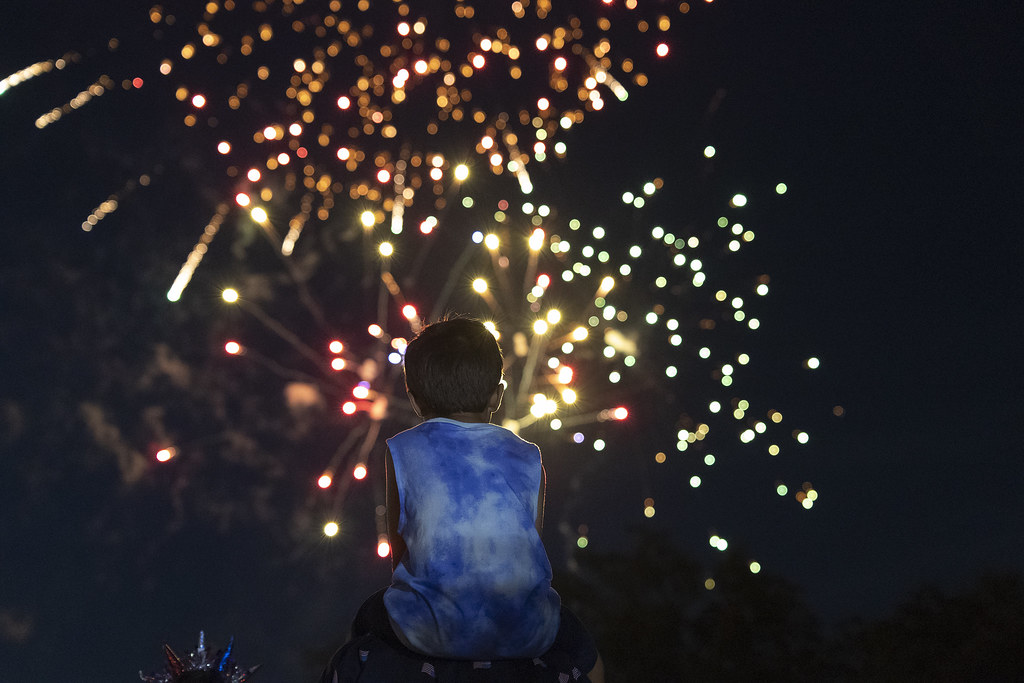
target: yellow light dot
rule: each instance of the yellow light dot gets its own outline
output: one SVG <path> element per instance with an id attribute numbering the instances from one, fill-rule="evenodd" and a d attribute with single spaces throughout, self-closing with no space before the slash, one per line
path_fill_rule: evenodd
<path id="1" fill-rule="evenodd" d="M 369 228 L 373 226 L 376 221 L 374 213 L 368 210 L 364 211 L 360 214 L 360 220 L 362 224 L 365 228 Z"/>
<path id="2" fill-rule="evenodd" d="M 545 232 L 539 228 L 532 233 L 528 243 L 531 251 L 537 251 L 541 249 L 543 245 L 545 237 Z"/>
<path id="3" fill-rule="evenodd" d="M 393 255 L 394 250 L 393 245 L 389 242 L 382 242 L 379 246 L 379 253 L 384 257 L 389 257 Z"/>
<path id="4" fill-rule="evenodd" d="M 482 278 L 478 278 L 473 280 L 472 287 L 476 292 L 482 294 L 488 290 L 488 285 L 486 281 Z"/>
<path id="5" fill-rule="evenodd" d="M 582 341 L 586 339 L 589 334 L 587 328 L 580 326 L 573 330 L 572 335 L 572 339 L 575 341 Z"/>
<path id="6" fill-rule="evenodd" d="M 467 179 L 469 175 L 469 168 L 464 164 L 458 164 L 454 170 L 454 175 L 457 180 L 461 182 Z"/>
<path id="7" fill-rule="evenodd" d="M 732 197 L 730 201 L 730 205 L 736 208 L 744 207 L 747 203 L 747 199 L 745 195 L 741 194 L 737 194 Z"/>
<path id="8" fill-rule="evenodd" d="M 252 219 L 256 222 L 261 224 L 266 223 L 268 219 L 268 215 L 266 211 L 261 207 L 254 207 L 250 212 Z"/>
<path id="9" fill-rule="evenodd" d="M 535 333 L 541 335 L 546 334 L 549 328 L 548 324 L 545 320 L 539 319 L 533 323 L 533 329 Z"/>
<path id="10" fill-rule="evenodd" d="M 173 458 L 177 453 L 177 449 L 173 447 L 169 447 L 160 450 L 155 454 L 156 459 L 160 462 L 166 462 Z"/>
<path id="11" fill-rule="evenodd" d="M 707 578 L 704 583 L 704 587 L 709 591 L 714 589 L 716 584 L 713 578 Z"/>
<path id="12" fill-rule="evenodd" d="M 567 388 L 562 391 L 562 399 L 564 403 L 569 404 L 573 404 L 577 399 L 577 395 L 575 391 Z"/>
<path id="13" fill-rule="evenodd" d="M 222 298 L 225 302 L 232 303 L 238 301 L 239 297 L 239 293 L 235 289 L 231 288 L 227 288 L 222 291 Z"/>
<path id="14" fill-rule="evenodd" d="M 546 316 L 547 322 L 553 325 L 557 324 L 561 318 L 561 314 L 559 310 L 555 309 L 550 309 Z"/>
<path id="15" fill-rule="evenodd" d="M 490 233 L 485 236 L 484 240 L 484 244 L 486 248 L 492 251 L 497 250 L 500 244 L 500 241 L 497 235 L 493 233 Z"/>
<path id="16" fill-rule="evenodd" d="M 761 571 L 761 565 L 756 561 L 751 561 L 749 564 L 749 568 L 751 573 L 756 574 Z"/>
<path id="17" fill-rule="evenodd" d="M 324 525 L 323 530 L 325 535 L 329 537 L 333 537 L 338 534 L 339 530 L 339 525 L 334 522 L 329 522 Z"/>

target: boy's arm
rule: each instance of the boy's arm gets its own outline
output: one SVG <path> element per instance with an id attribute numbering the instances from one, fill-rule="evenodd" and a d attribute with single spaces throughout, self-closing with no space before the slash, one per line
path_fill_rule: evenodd
<path id="1" fill-rule="evenodd" d="M 386 513 L 388 532 L 388 536 L 391 552 L 393 570 L 397 567 L 400 560 L 407 550 L 405 543 L 398 531 L 398 525 L 400 513 L 400 496 L 395 478 L 393 461 L 390 449 L 386 447 L 385 458 L 386 488 Z"/>
<path id="2" fill-rule="evenodd" d="M 545 495 L 546 489 L 546 473 L 542 464 L 541 469 L 540 487 L 538 495 L 537 516 L 535 523 L 538 534 L 542 536 L 544 512 Z"/>

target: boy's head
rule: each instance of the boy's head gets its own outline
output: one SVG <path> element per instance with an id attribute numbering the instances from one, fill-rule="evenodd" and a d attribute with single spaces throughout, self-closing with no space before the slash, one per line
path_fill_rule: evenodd
<path id="1" fill-rule="evenodd" d="M 470 318 L 450 318 L 428 325 L 407 345 L 404 362 L 406 386 L 422 417 L 443 417 L 459 413 L 480 413 L 487 410 L 501 380 L 503 363 L 502 353 L 494 336 L 480 321 Z"/>

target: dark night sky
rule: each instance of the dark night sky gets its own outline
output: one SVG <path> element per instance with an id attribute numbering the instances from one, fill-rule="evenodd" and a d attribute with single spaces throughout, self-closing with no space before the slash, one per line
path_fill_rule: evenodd
<path id="1" fill-rule="evenodd" d="M 992 569 L 1024 570 L 1024 408 L 1019 334 L 1024 327 L 1021 287 L 1024 93 L 1010 65 L 1021 61 L 1021 11 L 990 2 L 962 5 L 945 1 L 910 10 L 893 3 L 777 6 L 719 0 L 694 12 L 697 27 L 678 57 L 679 83 L 657 84 L 623 107 L 587 121 L 576 148 L 598 143 L 632 152 L 622 175 L 644 177 L 648 168 L 670 179 L 679 152 L 714 144 L 722 151 L 723 192 L 785 180 L 790 192 L 751 215 L 764 239 L 755 256 L 774 280 L 765 331 L 768 354 L 822 357 L 824 367 L 814 375 L 768 366 L 764 377 L 782 387 L 798 373 L 800 393 L 787 399 L 807 415 L 816 449 L 802 464 L 823 498 L 811 511 L 763 507 L 730 477 L 743 477 L 745 463 L 708 478 L 705 507 L 713 509 L 733 541 L 798 586 L 813 609 L 828 619 L 880 615 L 928 581 L 953 591 Z M 387 578 L 386 566 L 342 560 L 323 544 L 283 554 L 280 538 L 245 523 L 222 535 L 189 518 L 173 533 L 146 537 L 145 528 L 164 529 L 174 510 L 118 488 L 83 437 L 78 442 L 92 464 L 74 466 L 72 431 L 56 409 L 104 379 L 104 368 L 77 366 L 102 349 L 77 349 L 67 303 L 48 299 L 83 298 L 85 289 L 133 306 L 134 324 L 172 331 L 187 328 L 160 298 L 205 215 L 189 218 L 182 237 L 83 235 L 75 225 L 109 187 L 100 173 L 59 162 L 59 141 L 88 147 L 89 111 L 70 117 L 47 139 L 31 128 L 31 119 L 54 103 L 43 85 L 0 95 L 0 148 L 15 150 L 0 170 L 7 248 L 0 258 L 4 421 L 0 457 L 0 680 L 131 680 L 138 668 L 156 669 L 163 641 L 183 648 L 204 627 L 218 643 L 235 633 L 242 663 L 266 662 L 266 680 L 296 680 L 306 651 L 336 645 L 361 597 Z M 0 11 L 0 70 L 5 74 L 70 47 L 109 25 L 132 25 L 129 15 L 86 21 L 50 21 L 25 5 Z M 687 529 L 689 507 L 670 502 L 657 518 L 686 551 L 707 529 Z M 123 100 L 99 103 L 127 137 L 145 141 L 151 121 L 135 121 Z M 146 201 L 174 203 L 174 188 L 140 195 L 121 221 L 144 216 Z M 72 270 L 80 275 L 53 291 L 33 291 L 33 284 Z M 626 119 L 646 111 L 645 134 L 621 134 Z M 702 120 L 703 109 L 719 89 L 726 94 L 713 120 Z M 623 536 L 595 531 L 593 541 L 613 550 Z M 66 357 L 56 359 L 52 337 L 70 334 Z M 123 292 L 155 272 L 153 292 Z M 121 320 L 106 327 L 132 335 L 133 326 Z M 68 190 L 52 192 L 41 178 L 53 178 Z M 155 253 L 133 260 L 150 239 Z M 765 464 L 753 463 L 748 478 L 758 479 Z M 847 409 L 842 420 L 830 415 L 836 403 Z"/>

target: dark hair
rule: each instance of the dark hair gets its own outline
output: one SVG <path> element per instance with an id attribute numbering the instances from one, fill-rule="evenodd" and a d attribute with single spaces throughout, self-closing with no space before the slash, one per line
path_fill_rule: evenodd
<path id="1" fill-rule="evenodd" d="M 228 680 L 216 670 L 206 670 L 204 671 L 190 671 L 183 673 L 179 678 L 175 679 L 175 683 L 224 683 Z"/>
<path id="2" fill-rule="evenodd" d="M 407 345 L 404 363 L 407 390 L 415 399 L 424 417 L 441 417 L 463 412 L 480 412 L 486 409 L 489 401 L 501 380 L 503 363 L 502 353 L 494 336 L 480 321 L 472 318 L 457 317 L 442 320 L 427 326 Z"/>

